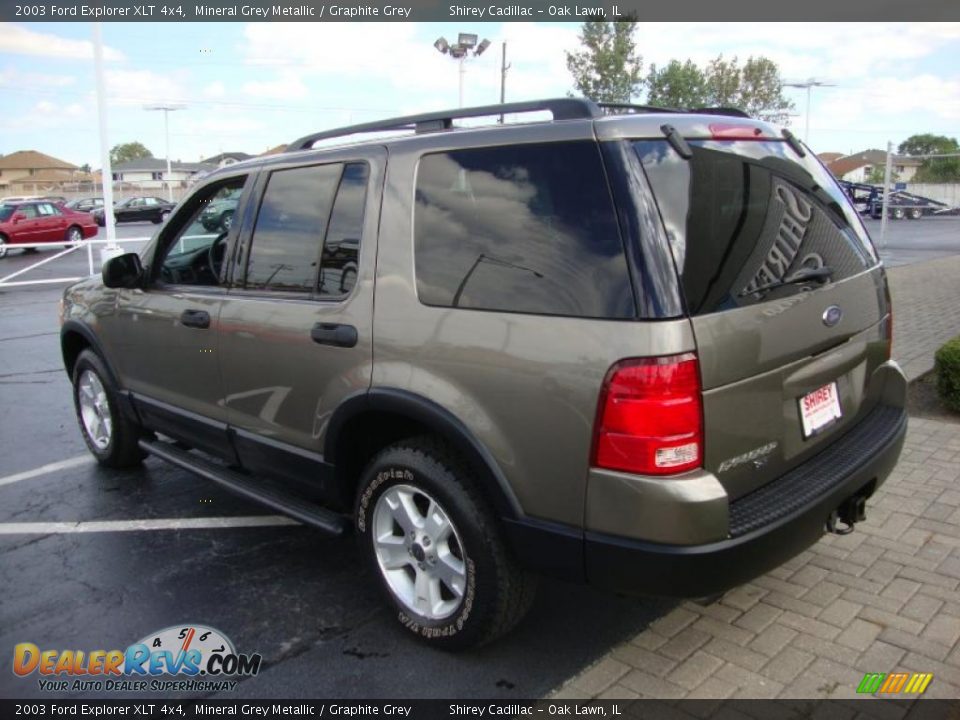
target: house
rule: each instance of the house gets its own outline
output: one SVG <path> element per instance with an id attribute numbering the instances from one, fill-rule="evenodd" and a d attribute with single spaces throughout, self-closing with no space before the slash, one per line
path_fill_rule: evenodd
<path id="1" fill-rule="evenodd" d="M 170 163 L 171 171 L 167 178 L 167 160 L 158 158 L 141 158 L 112 166 L 113 180 L 117 182 L 128 183 L 136 186 L 143 190 L 151 189 L 156 190 L 163 189 L 168 181 L 172 187 L 186 187 L 197 174 L 212 172 L 218 167 L 214 164 L 196 163 L 189 163 L 174 161 Z"/>
<path id="2" fill-rule="evenodd" d="M 278 154 L 285 152 L 288 146 L 287 144 L 281 144 L 267 150 L 262 153 L 261 152 L 261 156 L 268 156 Z"/>
<path id="3" fill-rule="evenodd" d="M 223 167 L 252 158 L 255 156 L 242 152 L 222 152 L 215 156 L 201 160 L 201 164 L 212 165 L 218 167 Z"/>
<path id="4" fill-rule="evenodd" d="M 827 167 L 836 178 L 852 182 L 864 183 L 875 168 L 879 168 L 882 173 L 886 163 L 886 152 L 878 149 L 872 149 L 841 157 L 830 162 L 825 161 Z M 893 179 L 902 182 L 910 182 L 922 163 L 922 159 L 901 155 L 892 155 L 892 167 Z"/>
<path id="5" fill-rule="evenodd" d="M 76 166 L 35 150 L 22 150 L 0 157 L 0 196 L 46 194 L 67 189 L 77 189 L 78 185 L 92 183 L 92 176 Z"/>

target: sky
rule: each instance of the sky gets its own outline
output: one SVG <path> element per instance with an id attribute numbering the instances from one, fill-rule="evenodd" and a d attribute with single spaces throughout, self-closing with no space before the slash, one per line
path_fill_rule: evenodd
<path id="1" fill-rule="evenodd" d="M 434 50 L 433 41 L 441 35 L 453 42 L 459 32 L 476 33 L 492 42 L 486 53 L 466 63 L 465 105 L 491 104 L 499 101 L 501 42 L 507 42 L 507 101 L 563 96 L 575 89 L 565 64 L 565 51 L 578 49 L 579 24 L 543 23 L 462 23 L 103 23 L 110 145 L 139 140 L 158 157 L 166 157 L 163 113 L 144 110 L 144 105 L 179 103 L 185 107 L 169 114 L 171 159 L 193 162 L 228 150 L 255 154 L 313 131 L 403 114 L 457 107 L 458 63 Z M 834 86 L 812 89 L 809 144 L 815 151 L 852 153 L 925 132 L 960 137 L 960 23 L 728 23 L 639 23 L 635 40 L 646 68 L 678 59 L 704 63 L 714 57 L 765 55 L 779 64 L 784 81 L 822 80 Z M 0 119 L 0 155 L 31 148 L 78 165 L 100 166 L 91 23 L 0 23 L 0 91 L 4 100 Z M 807 109 L 805 90 L 787 88 L 785 93 L 796 105 L 790 125 L 802 137 Z"/>

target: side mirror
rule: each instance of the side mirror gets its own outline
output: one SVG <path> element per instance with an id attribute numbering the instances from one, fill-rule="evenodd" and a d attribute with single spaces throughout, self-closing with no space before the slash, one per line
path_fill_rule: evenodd
<path id="1" fill-rule="evenodd" d="M 139 287 L 144 276 L 144 270 L 139 255 L 135 253 L 126 253 L 107 260 L 102 267 L 102 277 L 104 285 L 109 288 L 134 288 Z"/>

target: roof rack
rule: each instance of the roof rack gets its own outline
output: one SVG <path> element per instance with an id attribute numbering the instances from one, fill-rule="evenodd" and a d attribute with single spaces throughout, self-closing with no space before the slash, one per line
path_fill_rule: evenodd
<path id="1" fill-rule="evenodd" d="M 554 121 L 562 120 L 595 118 L 603 115 L 598 105 L 589 100 L 580 98 L 560 98 L 537 101 L 510 103 L 428 113 L 394 118 L 349 126 L 315 133 L 299 138 L 287 146 L 286 152 L 291 152 L 310 149 L 317 141 L 359 134 L 398 130 L 412 130 L 418 133 L 452 129 L 454 119 L 543 111 L 551 112 Z"/>

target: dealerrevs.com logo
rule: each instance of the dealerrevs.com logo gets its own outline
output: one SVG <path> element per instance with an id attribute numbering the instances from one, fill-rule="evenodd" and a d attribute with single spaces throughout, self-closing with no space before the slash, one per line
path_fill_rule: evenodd
<path id="1" fill-rule="evenodd" d="M 233 690 L 238 682 L 237 677 L 258 675 L 262 661 L 261 654 L 238 654 L 231 640 L 218 630 L 202 625 L 192 624 L 170 627 L 150 635 L 122 650 L 73 650 L 41 649 L 33 643 L 19 643 L 14 648 L 13 671 L 18 677 L 26 678 L 36 675 L 40 690 L 51 692 L 117 691 L 150 691 L 154 692 L 199 691 L 203 692 Z"/>

